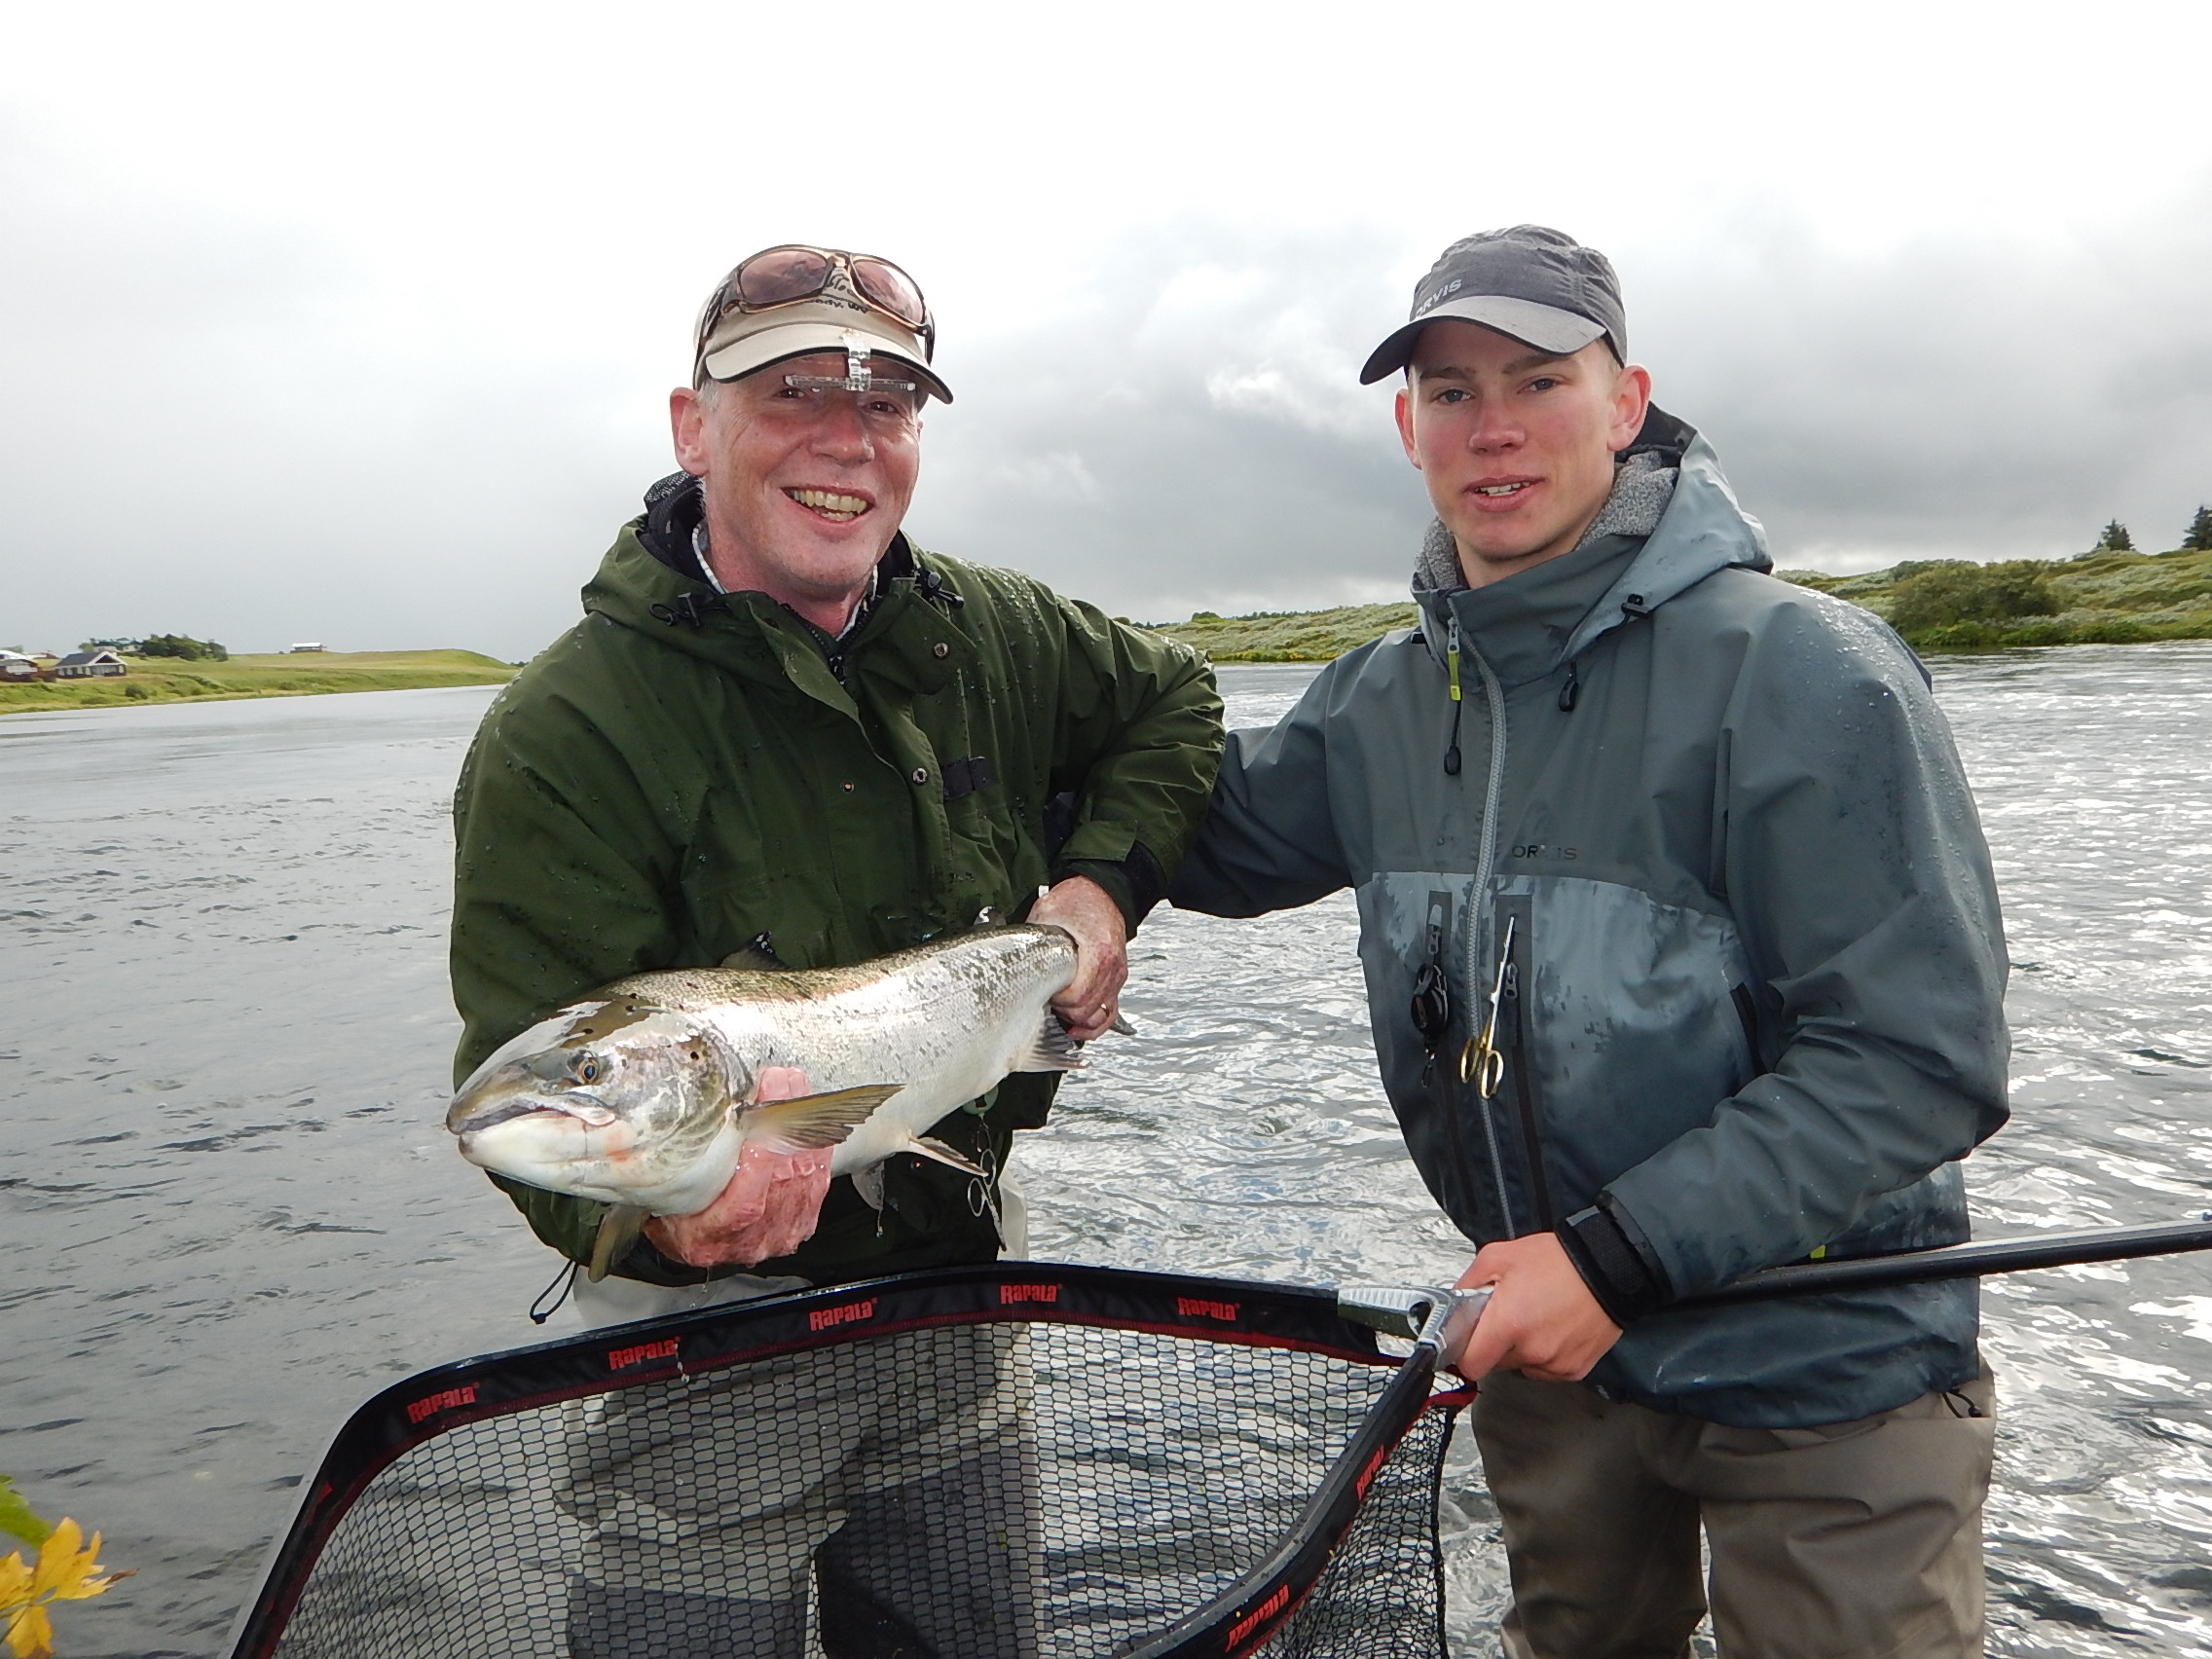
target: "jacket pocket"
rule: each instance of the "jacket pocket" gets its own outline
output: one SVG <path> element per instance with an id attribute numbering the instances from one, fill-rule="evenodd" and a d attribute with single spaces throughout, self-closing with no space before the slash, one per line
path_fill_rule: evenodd
<path id="1" fill-rule="evenodd" d="M 1727 916 L 1661 902 L 1638 888 L 1582 877 L 1514 876 L 1501 885 L 1500 903 L 1524 895 L 1530 919 L 1532 986 L 1524 986 L 1529 1054 L 1523 1068 L 1532 1103 L 1538 1105 L 1556 1214 L 1574 1214 L 1610 1182 L 1676 1139 L 1708 1124 L 1716 1106 L 1756 1074 L 1756 1018 L 1748 1030 L 1735 990 L 1751 982 L 1747 957 Z"/>

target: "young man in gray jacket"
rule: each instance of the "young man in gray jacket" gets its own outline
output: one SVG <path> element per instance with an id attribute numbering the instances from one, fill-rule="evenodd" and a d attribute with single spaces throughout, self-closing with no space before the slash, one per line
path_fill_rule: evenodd
<path id="1" fill-rule="evenodd" d="M 1773 579 L 1760 526 L 1738 506 L 1708 443 L 1649 402 L 1650 376 L 1629 360 L 1617 278 L 1604 256 L 1544 227 L 1522 226 L 1456 242 L 1417 288 L 1411 318 L 1368 359 L 1364 382 L 1404 370 L 1397 425 L 1437 512 L 1414 577 L 1420 622 L 1331 663 L 1277 727 L 1233 733 L 1205 831 L 1171 892 L 1179 906 L 1247 916 L 1355 888 L 1373 1026 L 1387 1090 L 1426 1184 L 1479 1251 L 1459 1283 L 1495 1287 L 1459 1367 L 1482 1382 L 1473 1424 L 1503 1523 L 1515 1594 L 1503 1640 L 1515 1659 L 1675 1659 L 1707 1606 L 1698 1532 L 1711 1546 L 1711 1612 L 1728 1659 L 1979 1653 L 1982 1629 L 1980 1525 L 1994 1428 L 1971 1282 L 1860 1292 L 1703 1311 L 1669 1309 L 1761 1267 L 1957 1242 L 1969 1233 L 1959 1160 L 2005 1122 L 2004 942 L 1986 849 L 1950 735 L 1918 662 L 1882 622 L 1845 604 Z"/>

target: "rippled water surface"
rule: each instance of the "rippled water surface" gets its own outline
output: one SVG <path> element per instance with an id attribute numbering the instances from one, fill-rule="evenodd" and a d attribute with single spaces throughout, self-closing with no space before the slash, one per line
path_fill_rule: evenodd
<path id="1" fill-rule="evenodd" d="M 350 1407 L 401 1373 L 533 1337 L 522 1311 L 552 1266 L 505 1203 L 452 1153 L 440 1124 L 454 1022 L 443 984 L 447 793 L 488 690 L 461 689 L 11 716 L 0 720 L 0 937 L 9 970 L 0 1002 L 0 1462 L 45 1505 L 106 1530 L 109 1559 L 140 1573 L 104 1600 L 64 1609 L 68 1653 L 212 1655 L 324 1442 Z M 1983 1234 L 2176 1219 L 2212 1203 L 2212 645 L 2075 648 L 1940 663 L 1937 682 L 1976 785 L 2004 886 L 2014 955 L 2015 1122 L 1968 1166 Z M 1127 1005 L 1143 1035 L 1107 1046 L 1023 1154 L 1039 1255 L 1312 1282 L 1450 1276 L 1466 1257 L 1407 1163 L 1373 1070 L 1346 897 L 1254 924 L 1161 913 L 1139 938 Z M 1989 1285 L 1986 1337 L 2004 1386 L 2000 1464 L 1990 1522 L 1993 1651 L 2010 1655 L 2212 1653 L 2212 1257 L 2020 1275 Z M 1489 1653 L 1501 1575 L 1476 1468 L 1458 1462 L 1452 1482 L 1461 1653 Z M 1265 723 L 1290 704 L 1309 670 L 1237 667 L 1224 672 L 1234 724 Z"/>

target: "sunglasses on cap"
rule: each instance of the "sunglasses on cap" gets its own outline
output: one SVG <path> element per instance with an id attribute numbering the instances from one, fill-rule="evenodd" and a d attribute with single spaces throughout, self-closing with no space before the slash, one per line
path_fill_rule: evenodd
<path id="1" fill-rule="evenodd" d="M 702 314 L 697 336 L 702 347 L 730 313 L 754 313 L 820 298 L 830 291 L 836 273 L 843 272 L 845 289 L 867 306 L 922 339 L 926 354 L 934 350 L 934 323 L 917 283 L 895 264 L 877 257 L 790 243 L 754 254 L 729 273 Z"/>

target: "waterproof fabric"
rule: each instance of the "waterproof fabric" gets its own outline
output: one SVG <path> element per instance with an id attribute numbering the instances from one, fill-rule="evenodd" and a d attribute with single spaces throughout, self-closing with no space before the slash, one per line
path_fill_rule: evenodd
<path id="1" fill-rule="evenodd" d="M 1603 1200 L 1677 1299 L 1818 1251 L 1843 1256 L 1951 1243 L 1969 1235 L 1958 1159 L 2005 1122 L 2005 955 L 1987 853 L 1948 729 L 1915 657 L 1866 611 L 1772 578 L 1760 528 L 1739 508 L 1708 443 L 1656 410 L 1639 446 L 1680 474 L 1650 536 L 1600 534 L 1567 555 L 1482 589 L 1417 589 L 1422 622 L 1334 661 L 1277 727 L 1233 733 L 1205 833 L 1171 890 L 1179 906 L 1244 916 L 1356 888 L 1371 1015 L 1385 1086 L 1423 1179 L 1456 1224 L 1477 1243 L 1542 1231 Z M 1641 1317 L 1589 1378 L 1606 1395 L 1736 1425 L 1784 1428 L 1862 1419 L 1975 1375 L 1976 1292 L 1965 1281 Z M 1429 1057 L 1409 1012 L 1417 974 L 1433 959 L 1449 973 L 1453 1021 L 1440 1051 L 1450 1062 L 1481 1023 L 1509 917 L 1515 933 L 1515 993 L 1499 1005 L 1506 1081 L 1487 1102 Z M 1456 628 L 1462 700 L 1450 695 Z"/>
<path id="2" fill-rule="evenodd" d="M 1017 920 L 1042 885 L 1075 872 L 1094 876 L 1121 902 L 1133 927 L 1196 834 L 1219 755 L 1221 703 L 1198 654 L 1061 598 L 1028 577 L 893 544 L 862 622 L 833 643 L 761 593 L 719 594 L 678 568 L 690 558 L 648 549 L 644 518 L 625 526 L 584 594 L 584 619 L 524 670 L 489 710 L 459 781 L 452 977 L 465 1029 L 456 1058 L 457 1082 L 518 1030 L 598 984 L 640 970 L 714 964 L 763 938 L 779 962 L 799 969 L 856 962 L 973 925 L 984 909 Z M 823 1283 L 996 1256 L 993 1207 L 960 1171 L 903 1157 L 889 1165 L 881 1216 L 839 1178 L 813 1239 L 752 1272 Z M 1057 1078 L 1020 1073 L 940 1126 L 938 1136 L 993 1169 L 1003 1166 L 1011 1130 L 1042 1124 Z M 545 1243 L 585 1260 L 602 1206 L 499 1179 Z M 615 1271 L 653 1283 L 687 1283 L 709 1276 L 640 1243 Z"/>

